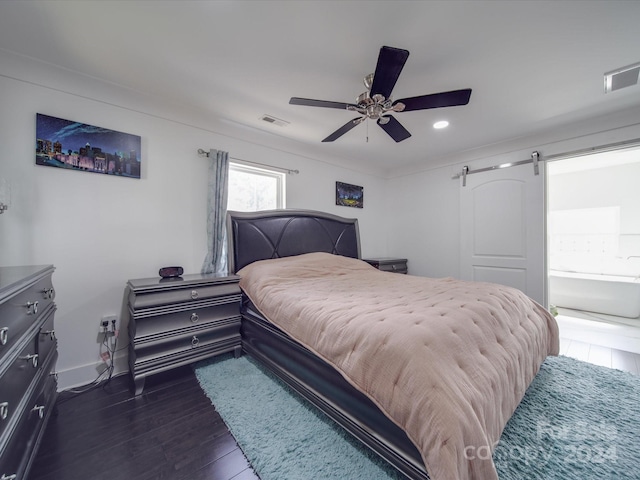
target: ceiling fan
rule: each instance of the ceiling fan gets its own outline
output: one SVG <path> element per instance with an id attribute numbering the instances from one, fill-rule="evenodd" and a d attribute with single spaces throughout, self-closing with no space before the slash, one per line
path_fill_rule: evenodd
<path id="1" fill-rule="evenodd" d="M 391 96 L 392 91 L 409 55 L 409 51 L 391 47 L 383 46 L 380 50 L 375 72 L 366 76 L 364 82 L 367 91 L 358 96 L 355 104 L 293 97 L 289 100 L 289 104 L 342 109 L 358 112 L 361 116 L 351 120 L 327 137 L 321 142 L 333 142 L 356 126 L 368 119 L 375 120 L 382 129 L 398 143 L 412 136 L 390 113 L 464 105 L 468 104 L 472 89 L 465 89 L 406 98 L 394 101 Z"/>

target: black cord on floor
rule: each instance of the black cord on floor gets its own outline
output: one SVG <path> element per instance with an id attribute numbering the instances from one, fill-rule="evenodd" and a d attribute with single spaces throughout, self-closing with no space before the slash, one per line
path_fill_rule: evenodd
<path id="1" fill-rule="evenodd" d="M 117 343 L 118 337 L 112 332 L 103 332 L 103 340 L 100 345 L 100 356 L 107 352 L 108 357 L 105 361 L 106 366 L 98 375 L 94 380 L 84 385 L 59 392 L 57 403 L 59 404 L 63 403 L 81 394 L 86 393 L 100 387 L 104 388 L 110 383 L 115 367 L 115 353 L 124 349 L 126 346 L 117 350 Z"/>

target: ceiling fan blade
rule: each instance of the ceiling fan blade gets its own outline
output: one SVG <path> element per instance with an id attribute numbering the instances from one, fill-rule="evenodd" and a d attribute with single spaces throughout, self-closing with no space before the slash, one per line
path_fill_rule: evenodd
<path id="1" fill-rule="evenodd" d="M 367 117 L 358 117 L 348 122 L 330 135 L 321 141 L 324 142 L 332 142 L 334 141 L 349 131 L 356 126 L 363 122 Z"/>
<path id="2" fill-rule="evenodd" d="M 387 133 L 397 142 L 400 142 L 412 136 L 392 115 L 386 115 L 381 117 L 390 120 L 384 124 L 380 122 L 381 118 L 377 121 L 378 125 Z"/>
<path id="3" fill-rule="evenodd" d="M 292 97 L 289 102 L 289 104 L 296 105 L 310 106 L 317 107 L 334 108 L 339 109 L 346 110 L 348 106 L 352 105 L 352 106 L 356 107 L 356 105 L 347 103 L 339 102 L 328 101 L 309 99 L 302 98 L 296 97 Z"/>
<path id="4" fill-rule="evenodd" d="M 472 90 L 470 89 L 461 89 L 463 90 L 458 90 L 433 94 L 413 97 L 397 100 L 393 104 L 402 103 L 406 106 L 403 111 L 407 111 L 428 109 L 455 106 L 464 105 L 468 104 Z"/>
<path id="5" fill-rule="evenodd" d="M 391 47 L 383 46 L 380 51 L 375 72 L 374 73 L 373 81 L 370 92 L 371 97 L 376 94 L 380 94 L 387 99 L 391 96 L 392 91 L 403 68 L 409 55 L 409 51 Z"/>

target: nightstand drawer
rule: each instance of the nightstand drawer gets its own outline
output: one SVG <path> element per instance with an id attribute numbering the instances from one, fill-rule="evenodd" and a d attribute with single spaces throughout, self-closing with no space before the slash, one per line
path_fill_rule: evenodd
<path id="1" fill-rule="evenodd" d="M 373 258 L 369 259 L 363 259 L 363 260 L 376 268 L 383 271 L 406 274 L 408 272 L 407 263 L 407 259 L 387 258 Z"/>
<path id="2" fill-rule="evenodd" d="M 175 288 L 167 291 L 133 294 L 133 299 L 130 297 L 130 305 L 136 310 L 159 307 L 166 305 L 175 305 L 190 302 L 199 302 L 217 297 L 229 295 L 239 295 L 241 292 L 237 282 L 231 283 L 223 283 L 216 285 L 201 285 L 187 286 L 179 289 Z M 177 281 L 172 285 L 176 287 L 180 285 Z"/>
<path id="3" fill-rule="evenodd" d="M 130 338 L 140 340 L 157 337 L 167 333 L 175 334 L 186 329 L 198 328 L 202 325 L 206 325 L 220 320 L 239 316 L 241 295 L 224 297 L 213 305 L 202 308 L 190 305 L 184 306 L 177 312 L 153 316 L 144 316 L 144 312 L 133 314 L 135 321 L 130 323 Z"/>
<path id="4" fill-rule="evenodd" d="M 193 330 L 160 338 L 152 342 L 145 342 L 135 345 L 133 357 L 130 361 L 136 375 L 150 370 L 154 370 L 165 365 L 173 365 L 177 362 L 182 362 L 186 360 L 195 361 L 203 356 L 209 356 L 213 353 L 222 353 L 222 350 L 231 351 L 241 343 L 240 331 L 241 319 L 239 316 L 234 318 L 221 321 L 211 328 Z"/>

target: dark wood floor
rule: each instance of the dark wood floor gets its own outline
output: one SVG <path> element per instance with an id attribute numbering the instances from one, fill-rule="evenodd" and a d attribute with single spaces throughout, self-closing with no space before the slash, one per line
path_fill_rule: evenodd
<path id="1" fill-rule="evenodd" d="M 58 400 L 58 415 L 51 417 L 28 480 L 101 480 L 137 479 L 242 480 L 258 480 L 242 451 L 199 385 L 190 367 L 148 378 L 144 393 L 136 398 L 131 394 L 128 375 L 116 377 L 107 386 L 67 399 L 64 393 Z"/>
<path id="2" fill-rule="evenodd" d="M 149 480 L 153 479 L 226 480 L 259 480 L 224 423 L 200 387 L 190 366 L 147 379 L 144 393 L 136 398 L 131 394 L 129 375 L 114 378 L 108 386 L 66 400 L 65 393 L 58 400 L 58 415 L 51 418 L 28 480 Z M 632 363 L 607 366 L 640 373 L 640 358 L 633 357 Z M 571 356 L 571 342 L 564 339 L 561 353 Z M 603 364 L 587 354 L 582 360 Z"/>

